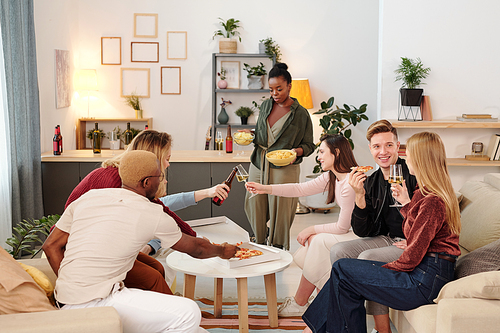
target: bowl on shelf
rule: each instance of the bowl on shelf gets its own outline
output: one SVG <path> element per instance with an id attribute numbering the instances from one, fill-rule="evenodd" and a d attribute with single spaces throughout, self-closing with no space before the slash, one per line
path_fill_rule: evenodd
<path id="1" fill-rule="evenodd" d="M 267 160 L 271 163 L 277 166 L 284 166 L 288 165 L 293 161 L 295 160 L 296 156 L 296 152 L 291 150 L 276 150 L 274 151 L 268 152 L 266 155 Z"/>
<path id="2" fill-rule="evenodd" d="M 241 132 L 235 132 L 233 135 L 233 139 L 235 143 L 241 146 L 246 146 L 252 143 L 255 137 L 255 135 L 251 133 Z"/>

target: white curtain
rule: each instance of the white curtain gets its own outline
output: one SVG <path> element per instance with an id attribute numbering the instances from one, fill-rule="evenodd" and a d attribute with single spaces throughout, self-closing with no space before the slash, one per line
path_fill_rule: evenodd
<path id="1" fill-rule="evenodd" d="M 0 37 L 0 247 L 6 248 L 5 240 L 12 235 L 12 227 L 11 223 L 12 219 L 11 182 L 11 174 L 10 149 L 8 119 L 7 110 L 5 69 L 2 43 Z"/>

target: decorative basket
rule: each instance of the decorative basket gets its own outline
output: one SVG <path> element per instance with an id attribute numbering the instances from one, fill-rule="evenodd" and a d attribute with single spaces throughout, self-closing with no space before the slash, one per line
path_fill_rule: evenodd
<path id="1" fill-rule="evenodd" d="M 219 53 L 237 53 L 237 41 L 235 40 L 222 40 L 222 38 L 219 42 Z"/>

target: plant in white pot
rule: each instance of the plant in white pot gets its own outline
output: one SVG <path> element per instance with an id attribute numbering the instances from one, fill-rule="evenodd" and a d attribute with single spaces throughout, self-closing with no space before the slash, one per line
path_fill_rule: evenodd
<path id="1" fill-rule="evenodd" d="M 238 35 L 239 40 L 241 43 L 241 38 L 237 29 L 240 28 L 240 21 L 233 18 L 228 19 L 227 21 L 219 17 L 220 23 L 223 29 L 215 30 L 213 37 L 214 40 L 216 36 L 223 36 L 219 41 L 219 53 L 237 53 L 237 42 L 234 38 Z"/>
<path id="2" fill-rule="evenodd" d="M 401 104 L 403 106 L 420 106 L 423 90 L 424 89 L 418 88 L 422 83 L 423 79 L 427 78 L 431 69 L 424 67 L 420 59 L 421 58 L 412 59 L 404 57 L 401 57 L 401 62 L 398 68 L 394 71 L 397 75 L 395 81 L 402 81 L 402 88 L 400 88 Z"/>
<path id="3" fill-rule="evenodd" d="M 257 66 L 253 67 L 244 62 L 244 70 L 247 71 L 248 84 L 248 88 L 251 89 L 263 89 L 264 87 L 264 79 L 267 72 L 263 63 L 262 62 Z"/>

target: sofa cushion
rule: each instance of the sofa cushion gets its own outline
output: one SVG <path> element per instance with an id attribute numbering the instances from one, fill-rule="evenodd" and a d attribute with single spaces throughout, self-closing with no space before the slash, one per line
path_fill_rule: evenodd
<path id="1" fill-rule="evenodd" d="M 500 270 L 500 239 L 473 251 L 459 258 L 455 271 L 455 280 L 466 276 L 483 272 Z"/>
<path id="2" fill-rule="evenodd" d="M 500 238 L 500 203 L 500 189 L 498 188 L 500 181 L 500 174 L 488 174 L 484 177 L 484 181 L 468 181 L 461 187 L 460 191 L 464 196 L 460 204 L 462 226 L 459 244 L 469 252 L 473 251 Z"/>
<path id="3" fill-rule="evenodd" d="M 8 314 L 28 312 L 48 311 L 56 309 L 50 303 L 45 293 L 35 282 L 25 270 L 4 250 L 0 248 L 0 281 L 0 314 Z"/>
<path id="4" fill-rule="evenodd" d="M 436 303 L 443 299 L 458 298 L 469 298 L 492 299 L 500 299 L 500 271 L 488 272 L 480 273 L 464 277 L 460 279 L 447 283 L 441 290 L 438 296 L 434 301 Z"/>

